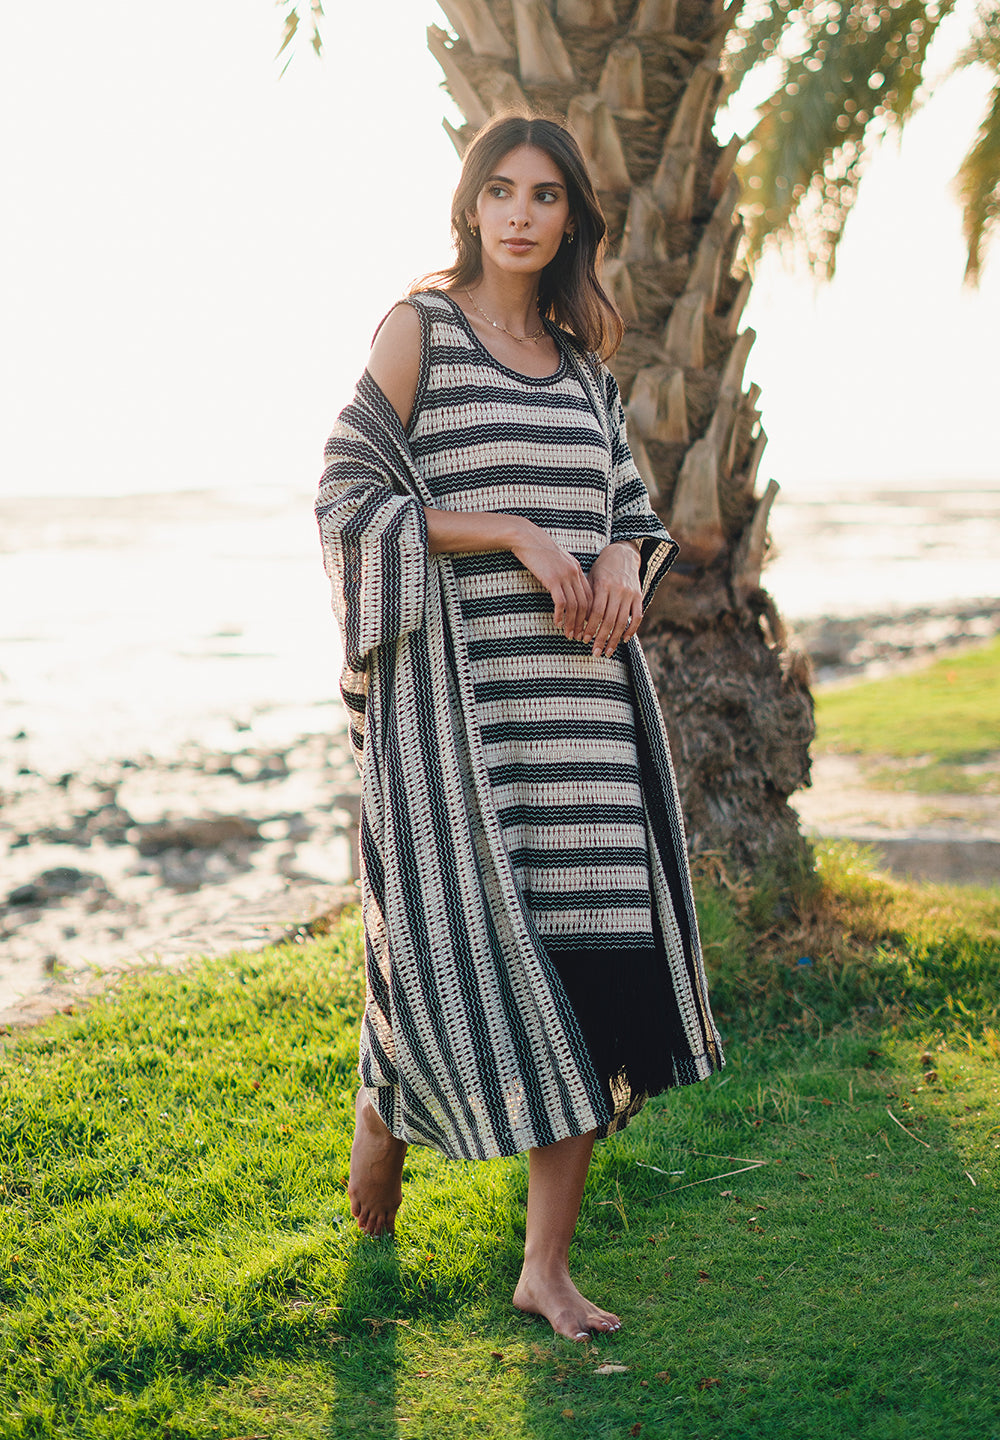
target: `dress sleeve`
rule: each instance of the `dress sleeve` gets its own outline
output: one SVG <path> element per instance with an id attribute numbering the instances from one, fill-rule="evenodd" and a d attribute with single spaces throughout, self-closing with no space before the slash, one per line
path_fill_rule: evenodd
<path id="1" fill-rule="evenodd" d="M 657 586 L 676 559 L 679 548 L 653 509 L 646 489 L 629 449 L 626 430 L 626 418 L 617 383 L 605 366 L 603 374 L 612 451 L 611 496 L 611 543 L 622 541 L 638 541 L 641 552 L 640 575 L 643 605 L 647 607 Z"/>
<path id="2" fill-rule="evenodd" d="M 342 630 L 346 664 L 354 670 L 364 670 L 371 651 L 418 629 L 423 624 L 428 568 L 427 526 L 422 503 L 393 484 L 391 467 L 381 449 L 378 436 L 357 406 L 348 406 L 339 418 L 324 448 L 324 466 L 316 506 L 325 568 L 332 587 L 332 607 Z"/>

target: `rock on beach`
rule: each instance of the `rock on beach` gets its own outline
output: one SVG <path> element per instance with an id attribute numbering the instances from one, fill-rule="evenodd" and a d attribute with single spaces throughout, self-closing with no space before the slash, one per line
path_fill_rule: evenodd
<path id="1" fill-rule="evenodd" d="M 0 1023 L 8 1028 L 42 1018 L 106 984 L 109 977 L 148 963 L 175 964 L 190 956 L 273 943 L 306 921 L 357 897 L 359 782 L 339 713 L 329 733 L 310 733 L 277 747 L 259 745 L 247 725 L 236 726 L 240 743 L 231 751 L 190 743 L 170 757 L 143 756 L 109 760 L 50 778 L 9 760 L 0 770 Z"/>
<path id="2" fill-rule="evenodd" d="M 793 643 L 808 654 L 818 682 L 865 677 L 871 678 L 937 658 L 942 654 L 983 642 L 1000 632 L 1000 600 L 984 600 L 952 605 L 931 605 L 898 613 L 871 613 L 854 617 L 825 617 L 793 625 Z"/>

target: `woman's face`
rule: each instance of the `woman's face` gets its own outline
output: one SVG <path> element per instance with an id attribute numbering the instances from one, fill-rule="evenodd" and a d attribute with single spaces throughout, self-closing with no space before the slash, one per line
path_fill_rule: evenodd
<path id="1" fill-rule="evenodd" d="M 491 264 L 508 273 L 538 273 L 554 258 L 564 238 L 573 228 L 565 179 L 561 170 L 543 151 L 523 144 L 504 156 L 484 184 L 478 197 L 475 211 L 466 216 L 471 226 L 479 228 L 484 270 Z"/>

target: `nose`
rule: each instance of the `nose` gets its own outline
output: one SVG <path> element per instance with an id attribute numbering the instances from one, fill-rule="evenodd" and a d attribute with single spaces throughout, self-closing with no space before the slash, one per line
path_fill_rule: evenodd
<path id="1" fill-rule="evenodd" d="M 529 220 L 527 216 L 510 215 L 508 223 L 512 227 L 517 231 L 524 229 L 529 224 Z"/>

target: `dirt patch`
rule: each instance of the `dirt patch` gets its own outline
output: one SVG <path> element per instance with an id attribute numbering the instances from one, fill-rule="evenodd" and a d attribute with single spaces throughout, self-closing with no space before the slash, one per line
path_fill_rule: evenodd
<path id="1" fill-rule="evenodd" d="M 808 834 L 819 837 L 842 838 L 873 846 L 891 872 L 917 879 L 983 885 L 1000 884 L 1000 795 L 956 793 L 921 794 L 904 790 L 872 788 L 868 770 L 888 762 L 845 755 L 817 755 L 813 761 L 811 787 L 795 793 L 791 802 Z"/>

